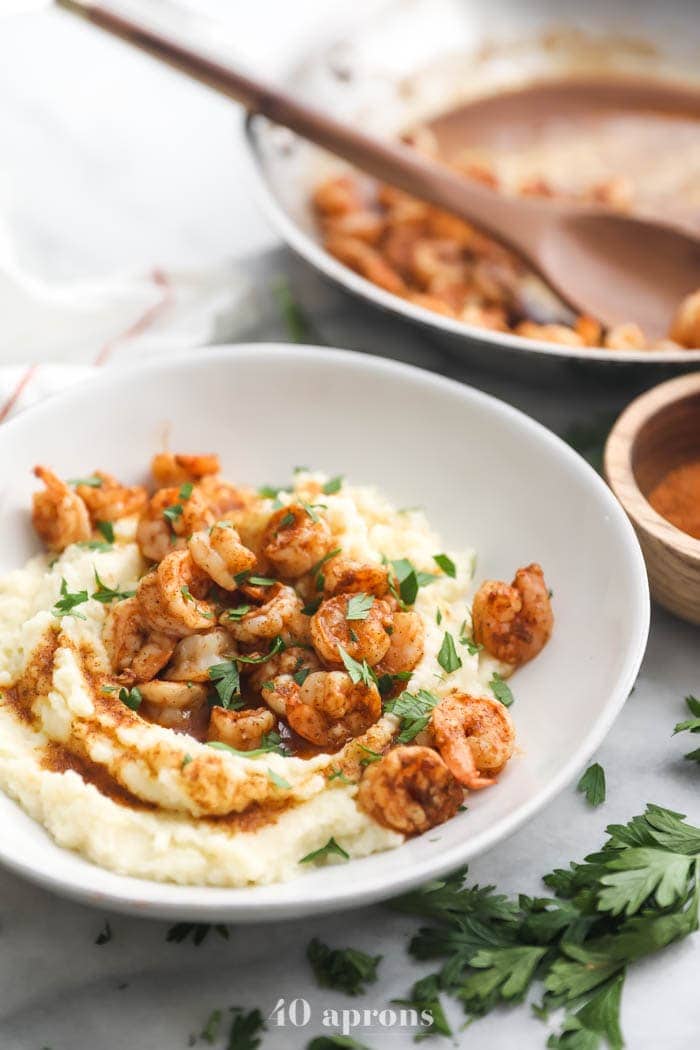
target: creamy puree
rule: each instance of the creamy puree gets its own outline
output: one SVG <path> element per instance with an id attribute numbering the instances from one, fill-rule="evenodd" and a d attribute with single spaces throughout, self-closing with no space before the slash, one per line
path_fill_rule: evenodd
<path id="1" fill-rule="evenodd" d="M 399 722 L 390 713 L 335 755 L 318 754 L 308 759 L 269 753 L 250 758 L 212 748 L 190 736 L 148 722 L 102 686 L 114 680 L 101 637 L 108 607 L 91 598 L 62 618 L 52 614 L 64 578 L 70 592 L 95 591 L 95 569 L 106 586 L 132 590 L 146 568 L 134 539 L 136 519 L 118 521 L 113 549 L 98 550 L 74 543 L 56 558 L 38 556 L 0 581 L 0 785 L 62 846 L 79 851 L 95 863 L 119 873 L 176 883 L 241 886 L 287 880 L 309 869 L 300 859 L 334 839 L 353 858 L 400 845 L 404 836 L 380 825 L 356 806 L 357 784 L 326 779 L 331 770 L 358 771 L 358 743 L 376 749 L 388 743 Z M 432 556 L 445 548 L 420 511 L 398 512 L 373 489 L 344 486 L 338 494 L 322 497 L 334 539 L 347 555 L 367 561 L 408 557 L 420 571 L 439 573 Z M 440 697 L 455 687 L 475 695 L 491 695 L 485 684 L 499 664 L 458 647 L 463 666 L 447 676 L 436 659 L 446 630 L 458 639 L 462 622 L 469 619 L 468 599 L 475 557 L 469 552 L 451 556 L 457 568 L 455 580 L 443 575 L 420 590 L 414 607 L 425 623 L 425 652 L 405 687 L 412 690 L 424 687 Z M 319 475 L 297 474 L 293 493 L 282 493 L 283 503 L 318 491 Z M 270 516 L 271 500 L 261 500 L 261 521 Z"/>

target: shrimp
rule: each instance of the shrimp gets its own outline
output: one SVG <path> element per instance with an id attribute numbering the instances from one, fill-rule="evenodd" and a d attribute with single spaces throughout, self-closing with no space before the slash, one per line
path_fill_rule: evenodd
<path id="1" fill-rule="evenodd" d="M 518 569 L 511 586 L 501 581 L 485 581 L 476 593 L 472 607 L 473 635 L 476 642 L 484 646 L 489 653 L 498 659 L 516 666 L 522 665 L 537 656 L 552 635 L 553 617 L 549 594 L 541 567 L 534 563 L 524 568 Z"/>
<path id="2" fill-rule="evenodd" d="M 105 623 L 103 639 L 111 664 L 115 672 L 128 672 L 129 680 L 137 682 L 148 681 L 156 676 L 171 658 L 175 645 L 174 640 L 161 632 L 150 630 L 142 617 L 140 603 L 136 597 L 131 597 L 114 604 L 111 608 Z"/>
<path id="3" fill-rule="evenodd" d="M 266 661 L 259 665 L 243 664 L 243 672 L 249 667 L 248 679 L 253 688 L 261 691 L 263 699 L 267 700 L 270 690 L 266 686 L 280 676 L 297 676 L 297 680 L 303 680 L 309 673 L 320 669 L 320 664 L 313 649 L 297 646 L 290 646 L 272 656 Z"/>
<path id="4" fill-rule="evenodd" d="M 229 521 L 217 521 L 210 528 L 197 531 L 189 539 L 189 549 L 195 563 L 210 576 L 212 580 L 225 590 L 235 590 L 238 585 L 234 576 L 253 568 L 256 560 L 255 554 L 242 544 L 238 532 Z"/>
<path id="5" fill-rule="evenodd" d="M 205 686 L 186 683 L 155 680 L 138 686 L 143 701 L 138 711 L 142 716 L 167 728 L 201 737 L 206 727 L 206 719 L 208 715 L 207 690 Z"/>
<path id="6" fill-rule="evenodd" d="M 227 710 L 221 707 L 212 707 L 207 737 L 208 741 L 220 741 L 240 751 L 253 751 L 261 746 L 264 735 L 275 729 L 277 722 L 275 715 L 266 708 L 238 710 Z"/>
<path id="7" fill-rule="evenodd" d="M 292 587 L 279 583 L 264 588 L 265 600 L 261 606 L 253 608 L 239 619 L 231 619 L 229 612 L 223 612 L 219 622 L 227 628 L 238 642 L 246 644 L 255 644 L 262 640 L 274 638 L 280 634 L 285 641 L 302 640 L 305 632 L 307 618 L 303 616 L 301 600 Z"/>
<path id="8" fill-rule="evenodd" d="M 163 452 L 154 456 L 151 462 L 151 471 L 158 487 L 177 486 L 189 482 L 197 482 L 205 476 L 220 473 L 220 461 L 217 454 L 174 454 L 170 452 Z"/>
<path id="9" fill-rule="evenodd" d="M 389 588 L 388 570 L 383 566 L 378 564 L 362 563 L 338 555 L 325 562 L 322 570 L 324 594 L 331 596 L 341 594 L 356 593 L 360 592 L 380 598 L 385 596 Z"/>
<path id="10" fill-rule="evenodd" d="M 353 659 L 366 662 L 371 666 L 380 662 L 387 652 L 391 641 L 389 632 L 392 625 L 391 607 L 383 599 L 374 599 L 363 619 L 348 620 L 349 604 L 353 596 L 339 595 L 324 601 L 310 620 L 311 641 L 319 657 L 328 665 L 342 667 L 343 661 L 339 648 L 343 648 Z"/>
<path id="11" fill-rule="evenodd" d="M 515 729 L 507 708 L 496 699 L 485 697 L 477 698 L 454 689 L 433 708 L 430 726 L 436 746 L 454 777 L 465 787 L 476 789 L 491 786 L 512 755 L 514 747 Z"/>
<path id="12" fill-rule="evenodd" d="M 175 645 L 170 664 L 164 675 L 165 680 L 176 682 L 186 681 L 195 682 L 210 682 L 209 669 L 214 665 L 231 660 L 236 654 L 236 646 L 229 632 L 220 626 L 201 634 L 189 635 L 183 638 Z"/>
<path id="13" fill-rule="evenodd" d="M 233 511 L 245 510 L 257 499 L 257 495 L 252 489 L 235 486 L 222 480 L 216 475 L 207 475 L 201 479 L 197 487 L 199 493 L 206 503 L 215 519 L 225 518 Z"/>
<path id="14" fill-rule="evenodd" d="M 212 627 L 215 621 L 215 610 L 213 605 L 202 600 L 208 581 L 192 560 L 188 550 L 176 550 L 165 556 L 155 570 L 142 577 L 137 588 L 137 596 L 145 622 L 154 630 L 180 637 Z"/>
<path id="15" fill-rule="evenodd" d="M 154 561 L 159 561 L 165 557 L 169 551 L 184 547 L 186 538 L 198 530 L 209 527 L 213 523 L 214 517 L 206 502 L 196 487 L 186 496 L 181 488 L 171 487 L 158 490 L 143 509 L 137 526 L 136 540 L 144 557 Z"/>
<path id="16" fill-rule="evenodd" d="M 376 668 L 378 674 L 388 674 L 392 675 L 413 670 L 422 658 L 424 650 L 424 639 L 425 631 L 423 621 L 420 615 L 414 611 L 395 612 L 393 619 L 393 626 L 388 650 Z"/>
<path id="17" fill-rule="evenodd" d="M 290 578 L 300 577 L 311 569 L 314 564 L 321 560 L 330 549 L 332 540 L 330 528 L 326 520 L 310 508 L 297 505 L 292 505 L 281 508 L 270 517 L 262 537 L 261 554 L 280 575 Z"/>
<path id="18" fill-rule="evenodd" d="M 291 680 L 295 688 L 286 688 L 284 698 L 285 716 L 290 728 L 305 739 L 318 746 L 338 749 L 350 740 L 362 734 L 380 718 L 382 710 L 380 695 L 374 683 L 352 682 L 348 673 L 337 671 L 318 671 L 310 674 L 300 687 Z"/>
<path id="19" fill-rule="evenodd" d="M 140 512 L 147 502 L 147 492 L 143 486 L 128 487 L 123 485 L 112 476 L 102 471 L 95 471 L 94 478 L 100 480 L 100 484 L 77 484 L 76 491 L 87 507 L 93 523 L 100 521 L 113 521 Z"/>
<path id="20" fill-rule="evenodd" d="M 34 475 L 44 482 L 46 489 L 33 494 L 32 520 L 35 530 L 51 550 L 61 551 L 72 543 L 89 540 L 92 531 L 88 509 L 78 494 L 46 467 L 35 466 Z"/>
<path id="21" fill-rule="evenodd" d="M 440 756 L 432 748 L 415 746 L 398 746 L 366 768 L 358 789 L 357 802 L 360 808 L 381 825 L 407 835 L 420 834 L 454 816 L 463 800 L 464 792 Z"/>

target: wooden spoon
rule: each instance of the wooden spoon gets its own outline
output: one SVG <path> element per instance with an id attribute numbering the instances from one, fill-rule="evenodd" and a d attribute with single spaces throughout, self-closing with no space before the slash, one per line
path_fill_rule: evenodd
<path id="1" fill-rule="evenodd" d="M 303 103 L 268 84 L 248 76 L 187 46 L 181 41 L 89 0 L 56 0 L 62 6 L 243 104 L 250 112 L 263 115 L 346 160 L 371 175 L 470 221 L 518 254 L 576 313 L 591 314 L 606 325 L 635 320 L 651 339 L 665 335 L 682 297 L 700 287 L 700 237 L 672 224 L 609 211 L 602 208 L 565 201 L 507 197 L 423 157 L 414 150 L 399 143 L 378 140 Z"/>

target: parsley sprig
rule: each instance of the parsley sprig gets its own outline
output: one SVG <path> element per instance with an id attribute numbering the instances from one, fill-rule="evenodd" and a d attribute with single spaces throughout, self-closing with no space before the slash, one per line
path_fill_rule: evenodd
<path id="1" fill-rule="evenodd" d="M 109 604 L 114 601 L 120 601 L 135 595 L 135 590 L 121 590 L 118 588 L 113 588 L 104 583 L 95 568 L 94 573 L 96 589 L 90 597 L 104 604 Z"/>
<path id="2" fill-rule="evenodd" d="M 677 723 L 674 729 L 674 735 L 680 732 L 688 731 L 693 734 L 700 733 L 700 700 L 689 694 L 685 699 L 686 706 L 693 717 L 684 721 Z M 688 753 L 684 756 L 686 759 L 700 763 L 700 748 Z"/>
<path id="3" fill-rule="evenodd" d="M 331 856 L 337 856 L 345 860 L 349 859 L 349 855 L 346 850 L 338 844 L 334 837 L 330 837 L 326 844 L 318 849 L 311 852 L 300 859 L 299 863 L 303 864 L 308 863 L 312 863 L 318 860 L 324 860 Z"/>
<path id="4" fill-rule="evenodd" d="M 603 767 L 598 763 L 593 763 L 584 773 L 581 777 L 577 785 L 577 790 L 585 793 L 587 801 L 590 805 L 595 807 L 600 805 L 605 801 L 606 795 L 606 786 L 605 773 Z"/>
<path id="5" fill-rule="evenodd" d="M 74 611 L 77 606 L 88 601 L 89 596 L 87 590 L 83 590 L 76 592 L 69 592 L 67 582 L 63 577 L 60 586 L 60 595 L 52 610 L 53 615 L 59 619 L 66 615 L 71 615 L 77 618 L 86 619 L 86 617 L 83 613 Z"/>
<path id="6" fill-rule="evenodd" d="M 400 743 L 408 743 L 427 727 L 433 709 L 439 701 L 438 697 L 423 688 L 414 694 L 407 691 L 402 692 L 398 698 L 385 702 L 385 709 L 401 719 L 400 733 L 398 739 Z"/>
<path id="7" fill-rule="evenodd" d="M 366 989 L 366 985 L 373 983 L 377 980 L 377 968 L 383 956 L 373 957 L 355 948 L 332 949 L 317 938 L 313 938 L 307 946 L 307 958 L 320 986 L 342 991 L 351 996 L 363 993 Z"/>
<path id="8" fill-rule="evenodd" d="M 537 985 L 544 993 L 538 1015 L 563 1007 L 566 1015 L 560 1034 L 551 1037 L 547 1045 L 556 1050 L 599 1050 L 605 1042 L 614 1050 L 622 1046 L 619 1016 L 621 994 L 627 966 L 697 930 L 700 904 L 700 829 L 689 825 L 682 815 L 649 803 L 644 814 L 607 828 L 608 838 L 600 851 L 543 877 L 556 896 L 537 898 L 521 895 L 515 901 L 495 892 L 494 887 L 466 886 L 466 868 L 393 901 L 395 908 L 431 920 L 412 940 L 409 951 L 418 959 L 442 959 L 441 969 L 413 987 L 412 1003 L 432 998 L 439 1004 L 439 992 L 447 992 L 460 1000 L 470 1018 L 486 1015 L 500 1004 L 522 1001 Z"/>

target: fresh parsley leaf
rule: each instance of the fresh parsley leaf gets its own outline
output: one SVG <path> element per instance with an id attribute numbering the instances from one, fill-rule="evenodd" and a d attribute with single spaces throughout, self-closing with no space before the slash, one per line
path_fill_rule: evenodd
<path id="1" fill-rule="evenodd" d="M 408 671 L 394 673 L 393 674 L 385 673 L 379 676 L 377 682 L 381 697 L 387 697 L 392 693 L 398 683 L 410 680 L 412 676 L 412 672 Z"/>
<path id="2" fill-rule="evenodd" d="M 499 673 L 494 672 L 489 683 L 493 696 L 505 706 L 510 707 L 514 701 L 512 692 L 508 684 Z"/>
<path id="3" fill-rule="evenodd" d="M 183 769 L 193 761 L 193 757 L 187 752 L 182 759 L 180 766 L 181 769 Z"/>
<path id="4" fill-rule="evenodd" d="M 249 605 L 243 604 L 229 609 L 226 614 L 226 619 L 233 622 L 236 622 L 240 620 L 250 612 L 252 607 Z"/>
<path id="5" fill-rule="evenodd" d="M 122 687 L 119 691 L 119 698 L 126 706 L 135 711 L 138 710 L 142 702 L 142 695 L 139 689 L 135 686 L 128 689 L 126 687 Z"/>
<path id="6" fill-rule="evenodd" d="M 223 1015 L 221 1010 L 213 1010 L 209 1016 L 200 1034 L 199 1039 L 210 1044 L 214 1044 L 217 1040 L 218 1035 Z"/>
<path id="7" fill-rule="evenodd" d="M 680 732 L 687 731 L 693 734 L 700 733 L 700 701 L 692 695 L 688 695 L 685 699 L 686 704 L 693 718 L 677 723 L 674 729 L 674 735 Z M 695 750 L 685 754 L 685 758 L 692 761 L 700 762 L 700 749 Z"/>
<path id="8" fill-rule="evenodd" d="M 74 611 L 77 606 L 87 601 L 89 596 L 87 590 L 78 591 L 73 593 L 69 592 L 66 580 L 62 577 L 60 588 L 60 596 L 52 609 L 52 613 L 55 617 L 60 618 L 65 615 L 72 615 L 77 618 L 86 619 L 85 615 Z"/>
<path id="9" fill-rule="evenodd" d="M 377 967 L 383 956 L 373 957 L 359 950 L 351 948 L 339 949 L 332 949 L 315 937 L 309 943 L 306 954 L 314 974 L 320 986 L 344 992 L 352 996 L 364 993 L 367 985 L 377 981 Z"/>
<path id="10" fill-rule="evenodd" d="M 103 537 L 107 544 L 113 544 L 115 539 L 113 523 L 110 521 L 96 521 L 96 527 Z"/>
<path id="11" fill-rule="evenodd" d="M 330 837 L 325 845 L 316 850 L 311 852 L 300 859 L 299 863 L 310 863 L 333 856 L 338 856 L 345 860 L 349 859 L 349 855 L 336 841 L 334 837 Z"/>
<path id="12" fill-rule="evenodd" d="M 180 943 L 191 938 L 195 946 L 201 945 L 207 937 L 212 929 L 222 938 L 228 940 L 230 935 L 228 927 L 224 924 L 209 924 L 185 922 L 180 922 L 170 927 L 166 933 L 166 941 L 170 943 Z"/>
<path id="13" fill-rule="evenodd" d="M 298 501 L 305 512 L 312 522 L 316 523 L 320 520 L 316 508 L 323 509 L 327 509 L 325 504 L 311 504 L 301 499 Z"/>
<path id="14" fill-rule="evenodd" d="M 280 776 L 274 771 L 268 767 L 267 773 L 272 784 L 279 789 L 291 789 L 291 784 L 286 780 Z"/>
<path id="15" fill-rule="evenodd" d="M 221 705 L 226 709 L 233 709 L 243 706 L 240 697 L 240 676 L 237 661 L 231 660 L 210 666 L 208 670 L 208 677 L 213 683 Z"/>
<path id="16" fill-rule="evenodd" d="M 396 699 L 385 704 L 386 709 L 401 719 L 400 733 L 398 739 L 400 743 L 408 743 L 416 737 L 429 724 L 431 711 L 439 701 L 438 697 L 426 690 L 422 689 L 415 694 L 405 691 Z"/>
<path id="17" fill-rule="evenodd" d="M 370 610 L 374 604 L 375 600 L 374 596 L 360 592 L 352 595 L 348 600 L 345 617 L 348 621 L 366 620 Z"/>
<path id="18" fill-rule="evenodd" d="M 178 499 L 183 501 L 187 501 L 191 497 L 194 487 L 193 482 L 184 482 L 180 487 L 178 494 Z"/>
<path id="19" fill-rule="evenodd" d="M 433 556 L 433 559 L 446 575 L 451 578 L 456 578 L 456 567 L 454 561 L 445 554 L 441 553 Z"/>
<path id="20" fill-rule="evenodd" d="M 324 494 L 329 495 L 338 493 L 342 487 L 344 478 L 342 474 L 331 478 L 321 487 Z"/>
<path id="21" fill-rule="evenodd" d="M 328 782 L 338 780 L 342 783 L 347 785 L 353 783 L 353 781 L 346 777 L 341 769 L 338 769 L 328 774 L 326 778 Z"/>
<path id="22" fill-rule="evenodd" d="M 409 606 L 414 604 L 420 587 L 424 586 L 438 579 L 436 575 L 416 570 L 415 566 L 406 558 L 394 560 L 390 563 L 394 571 L 398 585 L 398 593 L 390 578 L 390 588 L 394 593 L 395 597 L 399 598 L 404 605 Z"/>
<path id="23" fill-rule="evenodd" d="M 289 486 L 283 486 L 263 485 L 258 488 L 257 492 L 261 497 L 271 499 L 277 499 L 280 493 L 290 493 L 294 490 Z"/>
<path id="24" fill-rule="evenodd" d="M 382 753 L 374 751 L 362 744 L 358 744 L 360 750 L 364 752 L 365 756 L 361 759 L 359 764 L 364 767 L 374 763 L 380 761 L 383 756 Z"/>
<path id="25" fill-rule="evenodd" d="M 235 1007 L 230 1009 L 233 1015 L 233 1019 L 226 1046 L 226 1050 L 257 1050 L 261 1043 L 261 1033 L 267 1029 L 261 1013 L 257 1008 L 247 1012 L 240 1007 Z"/>
<path id="26" fill-rule="evenodd" d="M 172 527 L 177 520 L 183 515 L 183 508 L 180 503 L 176 503 L 165 508 L 162 513 L 164 518 L 169 522 Z"/>
<path id="27" fill-rule="evenodd" d="M 113 936 L 111 926 L 109 922 L 105 921 L 103 928 L 95 939 L 95 945 L 101 946 L 111 941 Z"/>
<path id="28" fill-rule="evenodd" d="M 577 790 L 585 793 L 587 801 L 590 805 L 595 807 L 600 805 L 605 801 L 606 795 L 606 786 L 605 773 L 603 767 L 598 763 L 593 763 L 584 773 L 581 777 L 577 785 Z"/>
<path id="29" fill-rule="evenodd" d="M 77 546 L 83 549 L 87 549 L 99 552 L 110 552 L 113 548 L 112 544 L 106 542 L 95 540 L 91 540 L 89 541 L 78 541 Z"/>
<path id="30" fill-rule="evenodd" d="M 275 753 L 286 755 L 288 754 L 278 734 L 271 732 L 262 736 L 261 741 L 261 747 L 249 750 L 241 750 L 219 741 L 208 741 L 206 746 L 242 757 L 249 758 L 254 758 L 264 754 Z"/>
<path id="31" fill-rule="evenodd" d="M 278 635 L 274 639 L 268 652 L 259 656 L 255 657 L 243 655 L 237 655 L 236 660 L 239 664 L 242 663 L 255 665 L 264 663 L 279 652 L 283 651 L 286 647 L 283 638 Z"/>
<path id="32" fill-rule="evenodd" d="M 294 672 L 292 676 L 297 685 L 302 686 L 311 672 L 310 668 L 302 668 L 295 672 Z"/>
<path id="33" fill-rule="evenodd" d="M 610 1050 L 622 1050 L 624 1044 L 620 1024 L 620 1010 L 622 989 L 625 975 L 622 971 L 601 987 L 582 1008 L 565 1019 L 560 1034 L 551 1036 L 547 1044 L 550 1050 L 595 1050 L 599 1047 L 601 1038 L 606 1040 Z"/>
<path id="34" fill-rule="evenodd" d="M 95 583 L 97 588 L 90 597 L 103 604 L 109 604 L 114 601 L 120 601 L 134 596 L 136 592 L 133 590 L 122 591 L 117 588 L 111 588 L 102 581 L 97 571 L 98 570 L 94 570 Z"/>
<path id="35" fill-rule="evenodd" d="M 330 551 L 311 567 L 309 571 L 315 581 L 316 591 L 322 591 L 325 585 L 325 578 L 323 574 L 320 570 L 327 561 L 341 553 L 342 548 L 338 547 Z"/>
<path id="36" fill-rule="evenodd" d="M 347 652 L 343 646 L 338 643 L 337 647 L 344 665 L 354 685 L 362 682 L 367 686 L 376 685 L 377 681 L 375 673 L 364 659 L 361 663 L 356 660 Z"/>
<path id="37" fill-rule="evenodd" d="M 100 488 L 103 483 L 103 479 L 98 475 L 94 474 L 83 478 L 69 479 L 66 483 L 75 487 L 82 486 L 93 488 Z"/>
<path id="38" fill-rule="evenodd" d="M 443 641 L 437 657 L 438 662 L 446 673 L 451 673 L 462 667 L 462 661 L 456 651 L 454 639 L 450 632 L 445 632 Z"/>
<path id="39" fill-rule="evenodd" d="M 246 582 L 253 586 L 267 587 L 275 585 L 277 581 L 269 577 L 255 576 L 249 576 Z"/>
<path id="40" fill-rule="evenodd" d="M 453 1034 L 446 1017 L 439 997 L 440 989 L 439 975 L 431 974 L 415 983 L 408 999 L 391 1000 L 398 1005 L 403 1005 L 413 1008 L 420 1016 L 426 1011 L 432 1018 L 432 1022 L 426 1027 L 421 1029 L 414 1037 L 415 1042 L 421 1041 L 429 1036 L 438 1034 L 448 1036 Z"/>
<path id="41" fill-rule="evenodd" d="M 277 527 L 277 531 L 283 530 L 295 524 L 295 515 L 291 511 L 287 511 L 282 517 L 279 522 Z"/>

